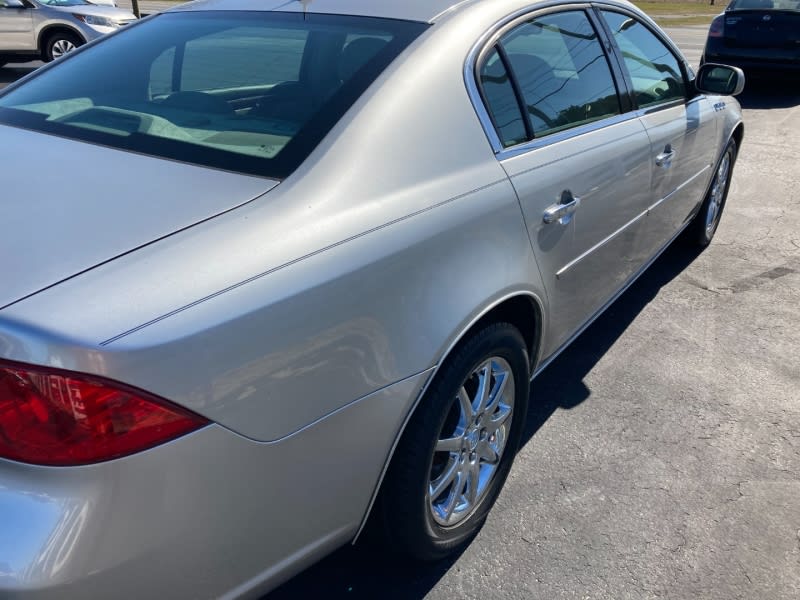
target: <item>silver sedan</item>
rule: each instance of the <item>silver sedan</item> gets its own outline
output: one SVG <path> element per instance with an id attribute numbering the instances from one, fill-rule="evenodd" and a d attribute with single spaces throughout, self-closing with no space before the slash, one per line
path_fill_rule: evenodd
<path id="1" fill-rule="evenodd" d="M 170 10 L 85 46 L 8 88 L 0 96 L 0 139 L 3 144 L 0 260 L 0 596 L 26 598 L 229 598 L 261 594 L 370 527 L 396 551 L 421 559 L 439 559 L 469 543 L 486 518 L 510 470 L 525 422 L 530 382 L 683 231 L 680 242 L 708 246 L 720 222 L 743 129 L 737 100 L 745 80 L 739 70 L 707 63 L 695 74 L 672 42 L 641 12 L 623 0 L 560 4 L 513 0 L 324 0 L 264 4 L 262 0 L 202 0 Z"/>

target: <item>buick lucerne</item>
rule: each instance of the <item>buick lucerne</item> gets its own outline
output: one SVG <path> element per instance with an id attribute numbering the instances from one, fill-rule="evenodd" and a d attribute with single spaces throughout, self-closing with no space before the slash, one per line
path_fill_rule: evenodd
<path id="1" fill-rule="evenodd" d="M 322 0 L 308 1 L 199 0 L 127 26 L 49 64 L 0 92 L 0 175 L 0 596 L 18 598 L 229 598 L 262 594 L 370 527 L 396 551 L 431 561 L 464 547 L 482 525 L 509 472 L 525 421 L 531 380 L 677 238 L 705 247 L 719 226 L 744 129 L 737 100 L 745 79 L 737 68 L 707 63 L 696 72 L 653 21 L 624 0 L 561 3 L 524 0 Z"/>

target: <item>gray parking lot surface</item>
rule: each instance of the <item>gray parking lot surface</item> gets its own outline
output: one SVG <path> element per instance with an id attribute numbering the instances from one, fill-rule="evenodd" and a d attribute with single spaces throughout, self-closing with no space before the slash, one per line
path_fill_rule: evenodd
<path id="1" fill-rule="evenodd" d="M 522 448 L 504 490 L 480 535 L 458 558 L 432 565 L 406 564 L 367 545 L 345 548 L 300 575 L 269 596 L 269 600 L 293 598 L 490 598 L 579 599 L 621 598 L 800 599 L 800 172 L 795 152 L 800 142 L 800 83 L 778 81 L 751 85 L 741 98 L 745 111 L 746 132 L 721 225 L 711 246 L 700 254 L 676 243 L 605 313 L 533 383 L 533 403 Z M 706 31 L 702 27 L 669 30 L 696 66 Z M 9 82 L 35 66 L 0 69 L 0 81 Z"/>

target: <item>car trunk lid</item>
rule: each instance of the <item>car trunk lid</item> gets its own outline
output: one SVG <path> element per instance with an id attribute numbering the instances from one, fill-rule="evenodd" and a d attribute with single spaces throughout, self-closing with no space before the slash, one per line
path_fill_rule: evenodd
<path id="1" fill-rule="evenodd" d="M 6 149 L 1 163 L 3 192 L 0 196 L 0 222 L 4 226 L 0 243 L 0 309 L 74 275 L 180 230 L 230 210 L 259 196 L 276 185 L 274 180 L 242 175 L 155 158 L 0 125 L 0 133 Z"/>
<path id="2" fill-rule="evenodd" d="M 738 10 L 730 11 L 725 14 L 725 40 L 727 45 L 733 47 L 742 47 L 761 48 L 765 47 L 800 50 L 800 12 L 796 11 L 773 10 Z"/>

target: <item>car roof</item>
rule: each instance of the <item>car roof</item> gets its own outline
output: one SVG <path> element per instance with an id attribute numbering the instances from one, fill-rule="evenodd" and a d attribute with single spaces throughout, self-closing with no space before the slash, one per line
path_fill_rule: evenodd
<path id="1" fill-rule="evenodd" d="M 171 10 L 176 11 L 216 10 L 235 10 L 301 12 L 327 14 L 352 15 L 406 20 L 424 22 L 433 22 L 441 15 L 460 5 L 474 3 L 478 0 L 403 0 L 391 1 L 369 0 L 196 0 Z"/>

